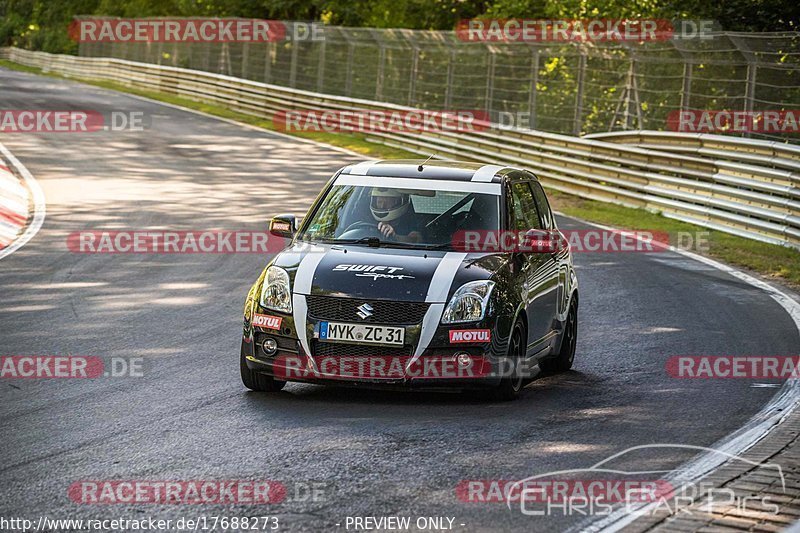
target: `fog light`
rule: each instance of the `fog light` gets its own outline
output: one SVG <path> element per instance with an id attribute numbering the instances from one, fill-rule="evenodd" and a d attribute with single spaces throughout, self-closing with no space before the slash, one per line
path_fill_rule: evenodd
<path id="1" fill-rule="evenodd" d="M 278 345 L 276 340 L 270 337 L 266 337 L 262 342 L 261 346 L 266 355 L 270 356 L 274 355 L 277 351 Z"/>
<path id="2" fill-rule="evenodd" d="M 466 367 L 472 365 L 472 358 L 470 354 L 463 352 L 455 354 L 455 358 L 460 367 Z"/>

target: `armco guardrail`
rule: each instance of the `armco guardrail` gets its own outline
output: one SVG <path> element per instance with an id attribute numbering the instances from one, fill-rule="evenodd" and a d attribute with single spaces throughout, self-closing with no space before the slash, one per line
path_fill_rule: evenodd
<path id="1" fill-rule="evenodd" d="M 700 133 L 691 134 L 659 131 L 618 131 L 587 135 L 583 137 L 604 141 L 620 143 L 669 152 L 685 154 L 692 154 L 716 160 L 722 164 L 750 164 L 759 167 L 783 169 L 795 172 L 800 164 L 800 145 L 777 142 L 752 142 L 746 139 L 720 135 Z"/>
<path id="2" fill-rule="evenodd" d="M 800 248 L 800 160 L 792 146 L 775 158 L 781 163 L 768 162 L 767 152 L 779 149 L 775 143 L 738 139 L 737 149 L 714 147 L 726 154 L 725 158 L 712 158 L 699 151 L 681 150 L 666 151 L 643 142 L 643 146 L 629 146 L 621 137 L 604 140 L 575 137 L 530 130 L 514 130 L 493 127 L 483 131 L 459 132 L 388 132 L 370 134 L 371 139 L 422 154 L 435 154 L 461 159 L 528 166 L 549 188 L 587 198 L 658 211 L 669 217 L 755 239 Z M 303 91 L 199 71 L 105 58 L 85 58 L 28 51 L 12 48 L 3 50 L 4 57 L 16 62 L 75 77 L 111 80 L 128 86 L 161 92 L 222 106 L 232 110 L 264 118 L 272 118 L 276 112 L 291 109 L 408 111 L 409 107 Z M 668 134 L 672 139 L 701 150 L 697 135 Z M 745 158 L 746 153 L 766 155 L 763 159 Z"/>

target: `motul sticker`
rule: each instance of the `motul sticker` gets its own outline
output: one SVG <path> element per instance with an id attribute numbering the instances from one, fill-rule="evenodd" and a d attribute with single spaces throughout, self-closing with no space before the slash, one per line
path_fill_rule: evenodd
<path id="1" fill-rule="evenodd" d="M 489 342 L 491 339 L 491 333 L 489 329 L 474 329 L 472 330 L 450 330 L 449 335 L 450 343 L 466 343 Z"/>
<path id="2" fill-rule="evenodd" d="M 282 318 L 274 316 L 258 314 L 253 314 L 252 323 L 253 326 L 265 328 L 279 330 L 282 322 Z"/>

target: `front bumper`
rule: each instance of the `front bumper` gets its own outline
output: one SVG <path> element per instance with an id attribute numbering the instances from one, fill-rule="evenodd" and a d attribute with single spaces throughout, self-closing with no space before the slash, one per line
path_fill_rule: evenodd
<path id="1" fill-rule="evenodd" d="M 249 369 L 286 381 L 371 387 L 435 390 L 492 388 L 498 385 L 507 367 L 504 360 L 511 320 L 487 316 L 482 322 L 450 325 L 438 325 L 426 349 L 417 358 L 413 357 L 421 336 L 421 324 L 397 324 L 406 330 L 405 344 L 402 348 L 328 342 L 315 338 L 320 320 L 308 316 L 304 324 L 311 353 L 306 353 L 298 339 L 297 325 L 291 315 L 281 315 L 280 328 L 257 327 L 245 316 L 244 339 L 244 355 Z M 480 342 L 459 341 L 451 342 L 450 330 L 488 330 L 488 341 Z M 267 336 L 276 339 L 278 346 L 277 352 L 269 356 L 262 348 L 262 342 Z M 455 354 L 468 354 L 470 364 L 459 364 Z M 258 309 L 258 313 L 270 313 Z"/>

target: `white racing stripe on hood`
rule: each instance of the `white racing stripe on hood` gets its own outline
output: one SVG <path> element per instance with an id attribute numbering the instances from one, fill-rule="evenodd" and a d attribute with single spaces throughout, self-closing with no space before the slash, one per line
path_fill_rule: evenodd
<path id="1" fill-rule="evenodd" d="M 442 258 L 431 279 L 426 298 L 426 302 L 431 303 L 423 319 L 419 342 L 413 356 L 407 365 L 407 372 L 428 346 L 440 322 L 446 303 L 447 296 L 458 269 L 467 255 L 466 253 L 449 252 Z"/>
<path id="2" fill-rule="evenodd" d="M 436 269 L 432 277 L 425 301 L 429 303 L 446 303 L 446 299 L 451 285 L 457 271 L 463 261 L 467 257 L 467 253 L 448 252 L 442 259 Z"/>
<path id="3" fill-rule="evenodd" d="M 327 253 L 322 251 L 322 249 L 311 249 L 303 258 L 298 266 L 295 276 L 292 294 L 293 306 L 293 317 L 298 338 L 304 351 L 310 356 L 311 352 L 307 334 L 307 304 L 305 295 L 310 294 L 313 282 L 314 275 L 319 264 Z"/>
<path id="4" fill-rule="evenodd" d="M 306 295 L 311 293 L 314 275 L 319 264 L 328 252 L 323 248 L 315 248 L 310 249 L 305 255 L 298 266 L 295 276 L 293 288 L 293 294 L 299 294 Z"/>

